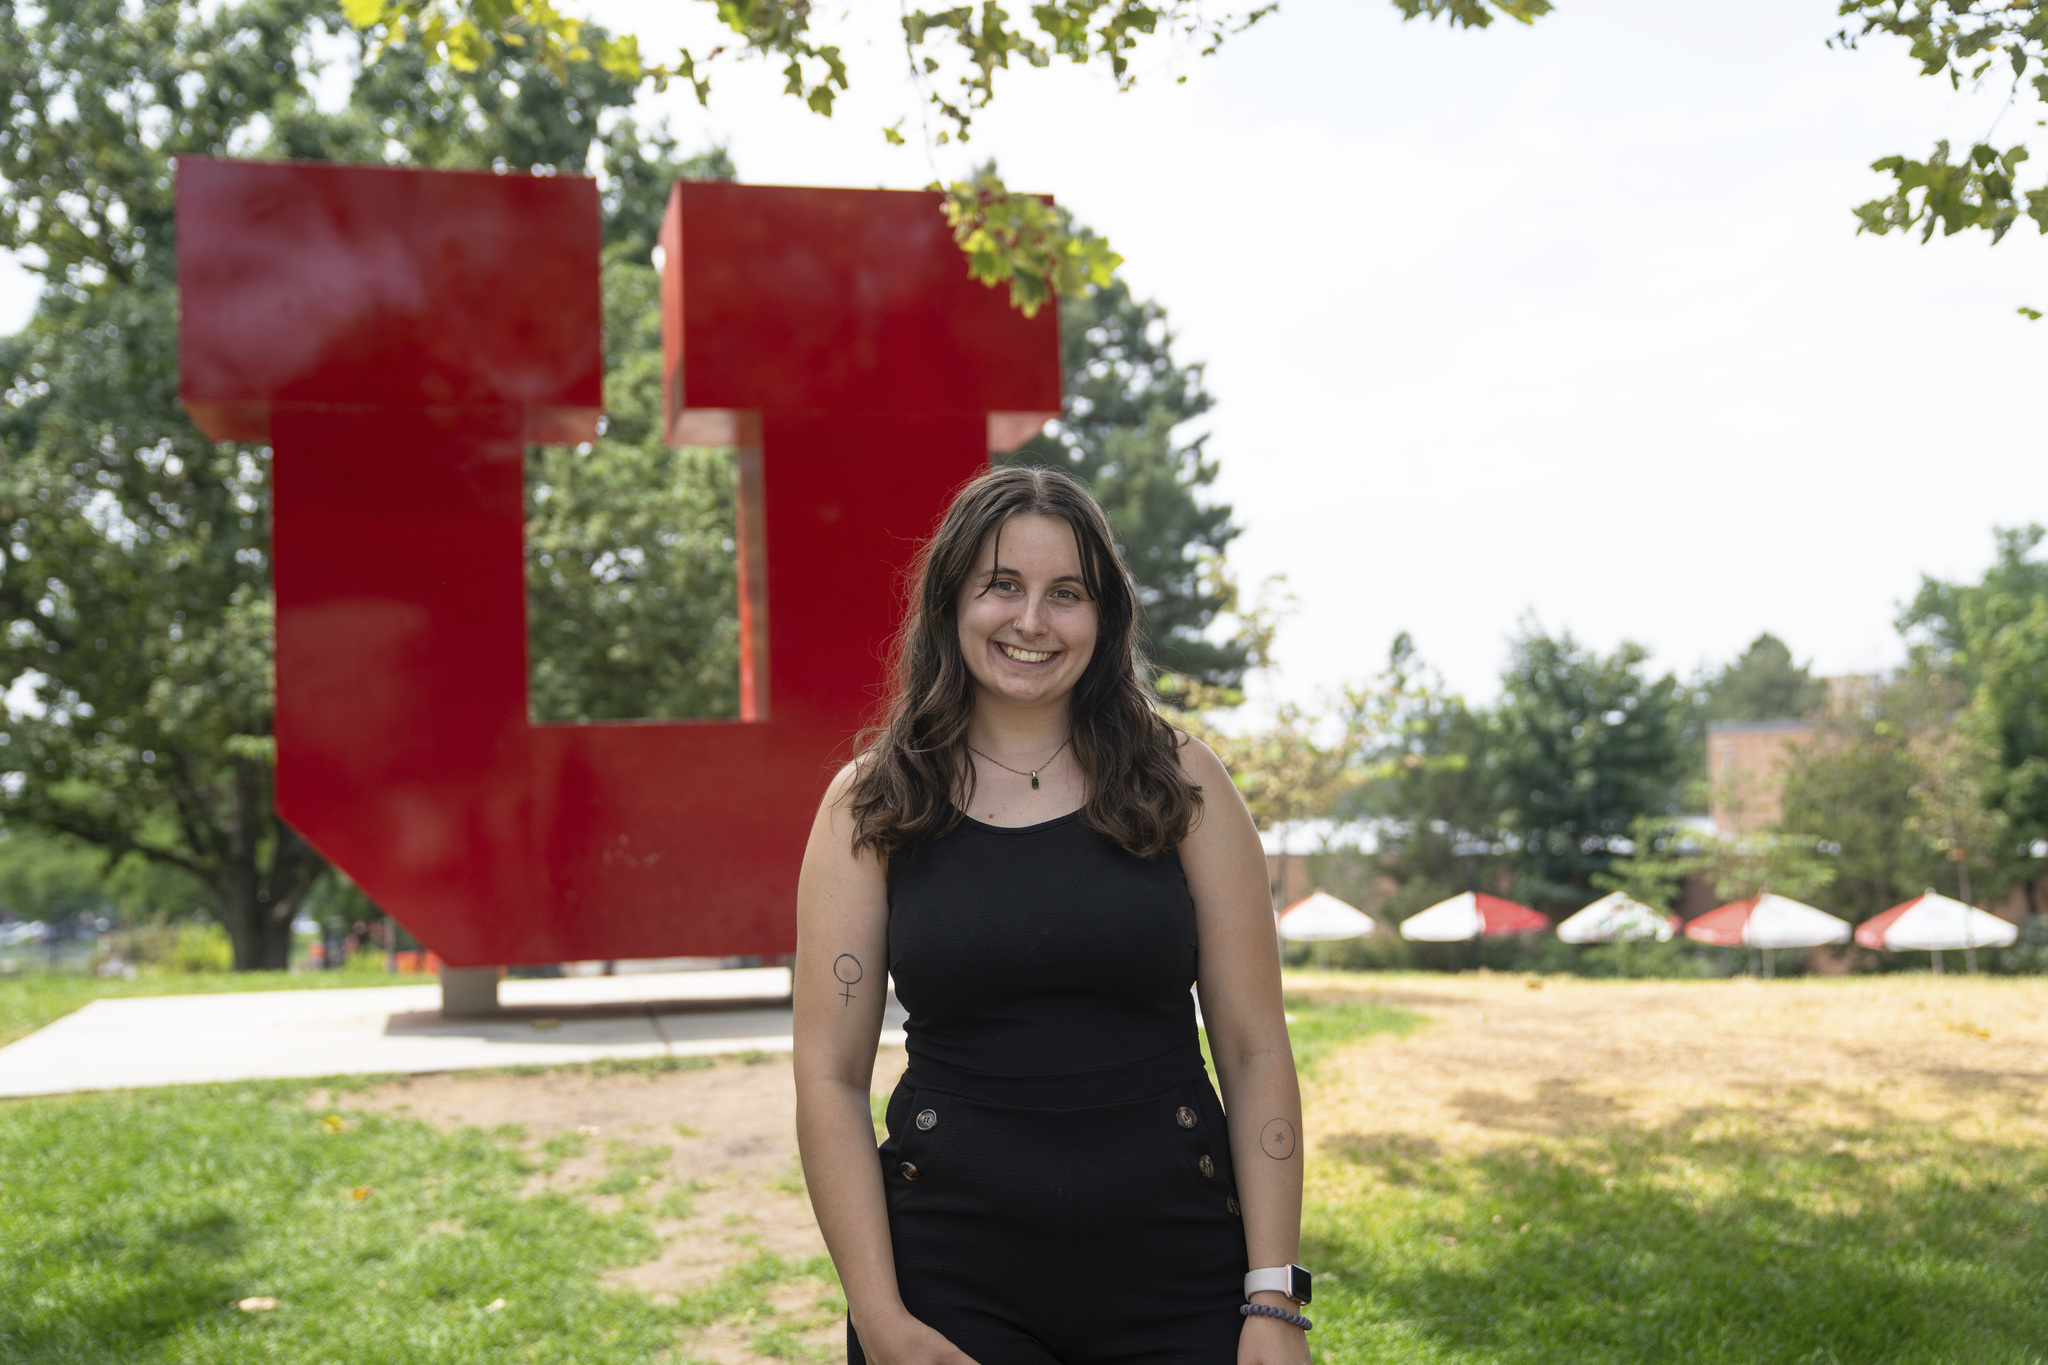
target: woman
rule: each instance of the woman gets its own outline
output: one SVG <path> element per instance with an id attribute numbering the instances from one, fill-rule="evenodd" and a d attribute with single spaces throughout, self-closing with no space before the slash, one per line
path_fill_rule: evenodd
<path id="1" fill-rule="evenodd" d="M 849 1301 L 849 1360 L 884 1365 L 1044 1365 L 1115 1360 L 1290 1365 L 1307 1361 L 1307 1274 L 1296 1267 L 1302 1171 L 1298 1088 L 1285 1026 L 1264 858 L 1251 820 L 1214 753 L 1156 715 L 1136 652 L 1135 598 L 1100 508 L 1077 482 L 1056 471 L 1009 467 L 979 477 L 960 492 L 921 556 L 887 724 L 831 785 L 815 821 L 800 880 L 795 1012 L 798 1125 L 807 1185 Z M 878 1163 L 868 1095 L 890 973 L 908 1018 L 909 1069 L 890 1099 Z M 1190 986 L 1196 985 L 1229 1118 L 1202 1072 Z"/>

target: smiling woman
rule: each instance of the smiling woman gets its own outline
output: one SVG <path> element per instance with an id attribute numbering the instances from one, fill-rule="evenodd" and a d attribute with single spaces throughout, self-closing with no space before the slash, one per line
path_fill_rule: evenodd
<path id="1" fill-rule="evenodd" d="M 1297 1266 L 1302 1171 L 1299 1094 L 1279 997 L 1278 962 L 1261 848 L 1247 812 L 1216 756 L 1156 713 L 1136 646 L 1136 597 L 1099 505 L 1061 471 L 1014 466 L 989 472 L 962 489 L 921 556 L 888 721 L 834 782 L 817 817 L 799 885 L 795 1017 L 798 1123 L 808 1187 L 848 1297 L 850 1361 L 924 1365 L 1163 1360 L 1242 1365 L 1303 1365 L 1309 1276 Z M 878 1161 L 867 1098 L 885 999 L 876 964 L 885 964 L 907 1016 L 909 1067 L 889 1101 Z M 1190 987 L 1198 988 L 1228 1115 L 1204 1073 Z"/>
<path id="2" fill-rule="evenodd" d="M 855 771 L 847 797 L 861 847 L 880 857 L 950 831 L 967 811 L 1003 824 L 1085 805 L 1089 823 L 1138 855 L 1153 857 L 1188 833 L 1200 797 L 1178 754 L 1177 734 L 1155 711 L 1138 648 L 1136 598 L 1101 508 L 1076 480 L 1056 470 L 1014 467 L 992 471 L 964 488 L 915 567 L 920 593 L 899 640 L 897 702 Z"/>

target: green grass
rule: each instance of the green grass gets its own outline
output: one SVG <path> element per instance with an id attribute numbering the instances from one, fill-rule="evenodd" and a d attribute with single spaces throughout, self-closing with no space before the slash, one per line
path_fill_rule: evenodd
<path id="1" fill-rule="evenodd" d="M 262 1359 L 368 1365 L 648 1362 L 674 1346 L 679 1329 L 742 1314 L 763 1341 L 795 1343 L 790 1317 L 776 1315 L 763 1290 L 796 1277 L 817 1277 L 826 1300 L 837 1292 L 829 1265 L 761 1256 L 672 1307 L 598 1283 L 601 1270 L 647 1258 L 657 1247 L 642 1210 L 606 1212 L 576 1194 L 519 1194 L 533 1166 L 512 1133 L 439 1132 L 415 1120 L 353 1113 L 336 1124 L 304 1105 L 305 1084 L 277 1083 L 184 1088 L 0 1104 L 0 1359 L 15 1365 L 96 1365 L 107 1361 L 201 1365 Z M 243 1313 L 234 1304 L 257 1295 L 279 1300 L 274 1310 Z M 647 1163 L 621 1158 L 639 1185 Z"/>
<path id="2" fill-rule="evenodd" d="M 2048 1150 L 2016 1141 L 1992 1142 L 1896 1121 L 1842 1132 L 1745 1112 L 1707 1111 L 1664 1129 L 1619 1128 L 1480 1153 L 1442 1152 L 1427 1135 L 1352 1137 L 1325 1134 L 1310 1171 L 1303 1260 L 1317 1271 L 1316 1358 L 1327 1365 L 1630 1365 L 1653 1360 L 1708 1365 L 2035 1365 L 2048 1361 Z M 1415 1015 L 1363 1005 L 1318 1005 L 1290 996 L 1296 1052 L 1312 1085 L 1318 1062 L 1351 1039 L 1415 1027 Z"/>
<path id="3" fill-rule="evenodd" d="M 0 1359 L 12 1365 L 211 1365 L 250 1360 L 451 1365 L 491 1362 L 680 1362 L 678 1333 L 717 1321 L 740 1325 L 758 1352 L 797 1359 L 816 1352 L 804 1334 L 844 1312 L 829 1265 L 759 1256 L 673 1306 L 600 1284 L 601 1271 L 653 1253 L 652 1218 L 688 1216 L 693 1189 L 662 1174 L 649 1154 L 606 1142 L 606 1174 L 582 1192 L 520 1195 L 533 1170 L 595 1147 L 576 1133 L 533 1147 L 518 1128 L 443 1134 L 411 1119 L 352 1113 L 336 1126 L 305 1106 L 306 1084 L 276 1082 L 0 1103 Z M 2048 1148 L 1884 1120 L 1840 1131 L 1760 1113 L 1709 1110 L 1660 1129 L 1622 1127 L 1473 1153 L 1439 1151 L 1427 1135 L 1361 1137 L 1327 1134 L 1311 1167 L 1303 1260 L 1318 1272 L 1315 1344 L 1324 1365 L 1637 1365 L 2048 1365 Z M 1293 1037 L 1311 1086 L 1325 1082 L 1337 1051 L 1418 1026 L 1405 1011 L 1290 996 Z M 777 1314 L 767 1291 L 798 1278 L 817 1282 L 810 1307 Z M 234 1302 L 258 1294 L 280 1300 L 272 1312 L 241 1313 Z"/>
<path id="4" fill-rule="evenodd" d="M 1424 1017 L 1413 1012 L 1375 1004 L 1347 1001 L 1316 1003 L 1313 996 L 1289 994 L 1284 1002 L 1292 1021 L 1288 1026 L 1297 1068 L 1307 1077 L 1313 1077 L 1321 1060 L 1337 1048 L 1380 1033 L 1406 1034 L 1425 1023 Z"/>
<path id="5" fill-rule="evenodd" d="M 48 972 L 29 972 L 0 976 L 0 1047 L 8 1044 L 99 998 L 180 995 L 272 990 L 349 988 L 431 984 L 434 978 L 348 971 L 295 973 L 273 972 L 167 974 L 126 979 Z"/>
<path id="6" fill-rule="evenodd" d="M 1656 1132 L 1635 1131 L 1484 1155 L 1439 1155 L 1424 1138 L 1343 1143 L 1314 1169 L 1304 1253 L 1318 1275 L 1317 1336 L 1323 1362 L 1678 1362 L 1975 1365 L 2048 1361 L 2048 1152 L 1965 1141 L 1941 1130 L 1900 1126 L 1859 1135 L 1853 1143 L 1809 1129 L 1750 1126 L 1725 1118 Z"/>

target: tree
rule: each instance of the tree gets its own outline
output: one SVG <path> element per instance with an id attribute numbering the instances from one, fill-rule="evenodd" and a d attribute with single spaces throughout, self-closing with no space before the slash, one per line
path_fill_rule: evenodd
<path id="1" fill-rule="evenodd" d="M 1491 767 L 1493 737 L 1487 714 L 1444 690 L 1441 680 L 1420 658 L 1410 637 L 1404 632 L 1392 641 L 1387 664 L 1374 686 L 1352 697 L 1366 703 L 1374 717 L 1361 780 L 1339 808 L 1339 814 L 1371 821 L 1376 833 L 1376 867 L 1399 887 L 1386 909 L 1397 919 L 1465 889 L 1503 889 L 1513 875 L 1511 842 L 1504 831 L 1495 774 Z"/>
<path id="2" fill-rule="evenodd" d="M 1836 873 L 1823 893 L 1815 893 L 1820 907 L 1856 923 L 1932 885 L 1941 864 L 1912 826 L 1919 807 L 1913 791 L 1922 776 L 1912 747 L 1914 737 L 1939 724 L 1941 707 L 1921 678 L 1893 679 L 1861 697 L 1841 699 L 1818 715 L 1814 739 L 1793 749 L 1784 770 L 1778 831 L 1786 837 L 1819 838 L 1829 846 Z"/>
<path id="3" fill-rule="evenodd" d="M 534 718 L 545 721 L 736 716 L 738 709 L 737 580 L 734 554 L 735 476 L 730 451 L 670 448 L 662 438 L 661 316 L 657 276 L 649 258 L 667 194 L 677 178 L 731 179 L 733 166 L 722 150 L 679 161 L 665 137 L 608 149 L 605 206 L 606 423 L 603 436 L 589 448 L 535 447 L 527 460 L 528 520 L 525 533 L 529 610 L 530 685 Z"/>
<path id="4" fill-rule="evenodd" d="M 1208 637 L 1214 621 L 1237 608 L 1237 591 L 1224 566 L 1225 547 L 1239 534 L 1230 506 L 1201 500 L 1218 471 L 1204 453 L 1206 434 L 1183 440 L 1181 428 L 1213 407 L 1199 362 L 1183 366 L 1174 360 L 1166 310 L 1155 302 L 1134 300 L 1121 280 L 1063 302 L 1061 324 L 1064 395 L 1061 423 L 1007 457 L 1008 461 L 1062 467 L 1087 483 L 1104 508 L 1137 585 L 1145 641 L 1153 667 L 1213 687 L 1236 688 L 1255 653 L 1254 632 L 1244 630 L 1221 643 Z"/>
<path id="5" fill-rule="evenodd" d="M 1995 560 L 1979 582 L 1967 585 L 1926 578 L 1898 624 L 1911 646 L 1916 666 L 1934 672 L 1962 690 L 1966 698 L 1959 721 L 1971 750 L 1989 759 L 1988 769 L 1970 779 L 1985 805 L 2005 825 L 2004 837 L 1990 850 L 1996 885 L 2023 885 L 2031 902 L 2045 867 L 2040 850 L 2048 847 L 2048 562 L 2033 556 L 2048 534 L 2040 525 L 1995 531 Z"/>
<path id="6" fill-rule="evenodd" d="M 1923 76 L 1947 76 L 1952 87 L 2010 78 L 2008 106 L 2018 103 L 2027 91 L 2037 100 L 2048 100 L 2048 8 L 2044 0 L 1840 0 L 1839 15 L 1850 21 L 1832 41 L 1852 49 L 1872 33 L 1905 38 Z M 2031 156 L 2024 143 L 2001 148 L 1985 140 L 1954 159 L 1950 143 L 1943 139 L 1925 160 L 1890 154 L 1874 162 L 1872 168 L 1892 178 L 1893 191 L 1856 208 L 1859 230 L 1878 234 L 1917 230 L 1926 243 L 1938 227 L 1945 237 L 1969 229 L 1988 231 L 1995 243 L 2024 216 L 2048 232 L 2048 189 L 2023 189 L 2019 169 Z M 2020 311 L 2038 319 L 2040 313 L 2024 308 Z"/>
<path id="7" fill-rule="evenodd" d="M 1803 717 L 1825 701 L 1827 685 L 1811 676 L 1806 665 L 1796 665 L 1788 645 L 1767 631 L 1759 635 L 1742 654 L 1701 685 L 1702 716 L 1708 721 L 1755 721 Z"/>
<path id="8" fill-rule="evenodd" d="M 242 968 L 283 966 L 292 915 L 327 865 L 276 813 L 272 792 L 268 450 L 207 442 L 178 406 L 170 159 L 183 152 L 584 168 L 604 110 L 623 107 L 634 86 L 597 66 L 575 66 L 559 81 L 506 42 L 488 63 L 467 73 L 399 54 L 356 81 L 343 111 L 323 113 L 307 94 L 309 35 L 347 31 L 334 11 L 311 0 L 129 6 L 118 0 L 57 0 L 0 14 L 0 86 L 14 93 L 0 135 L 0 243 L 29 255 L 49 286 L 28 329 L 0 342 L 0 519 L 8 544 L 0 569 L 0 678 L 23 681 L 0 738 L 0 820 L 83 839 L 111 860 L 134 856 L 184 871 L 205 884 Z M 613 160 L 659 158 L 629 122 L 612 126 Z"/>
<path id="9" fill-rule="evenodd" d="M 1503 823 L 1519 843 L 1520 893 L 1535 904 L 1561 908 L 1581 902 L 1593 874 L 1606 869 L 1639 816 L 1676 812 L 1687 767 L 1683 742 L 1686 718 L 1674 677 L 1650 678 L 1644 647 L 1626 641 L 1611 655 L 1601 656 L 1564 635 L 1555 638 L 1530 630 L 1513 642 L 1501 700 L 1490 725 L 1491 761 Z"/>
<path id="10" fill-rule="evenodd" d="M 700 102 L 709 105 L 711 69 L 720 61 L 762 60 L 779 68 L 785 93 L 827 118 L 852 79 L 842 46 L 815 28 L 816 10 L 810 0 L 706 0 L 731 37 L 708 52 L 679 51 L 669 62 L 648 63 L 634 34 L 609 34 L 558 8 L 554 0 L 341 0 L 350 20 L 375 37 L 378 52 L 406 51 L 462 69 L 479 69 L 491 60 L 508 33 L 560 80 L 575 66 L 599 66 L 619 79 L 663 89 L 673 80 L 687 81 Z M 1123 90 L 1138 81 L 1132 58 L 1145 43 L 1191 44 L 1205 57 L 1279 9 L 1275 0 L 1255 0 L 1243 11 L 1192 0 L 1057 0 L 1031 6 L 1023 24 L 995 3 L 903 12 L 901 25 L 913 99 L 947 125 L 930 138 L 932 146 L 970 140 L 974 115 L 994 99 L 996 70 L 1048 67 L 1055 58 L 1107 69 Z M 1108 284 L 1120 259 L 1103 239 L 1033 196 L 1010 193 L 990 167 L 969 181 L 947 184 L 945 212 L 974 277 L 992 286 L 1008 283 L 1013 303 L 1029 314 L 1055 293 L 1069 298 Z M 1501 15 L 1528 24 L 1552 9 L 1551 0 L 1392 0 L 1406 20 L 1443 18 L 1453 26 L 1484 28 Z M 904 146 L 906 113 L 880 132 L 889 143 Z"/>

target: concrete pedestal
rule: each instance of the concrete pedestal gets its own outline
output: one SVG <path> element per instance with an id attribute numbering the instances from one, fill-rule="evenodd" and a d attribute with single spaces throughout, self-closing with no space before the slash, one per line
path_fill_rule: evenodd
<path id="1" fill-rule="evenodd" d="M 498 992 L 500 969 L 495 967 L 469 968 L 452 968 L 443 966 L 439 973 L 442 996 L 442 1015 L 450 1017 L 470 1017 L 495 1014 L 500 1010 Z"/>

